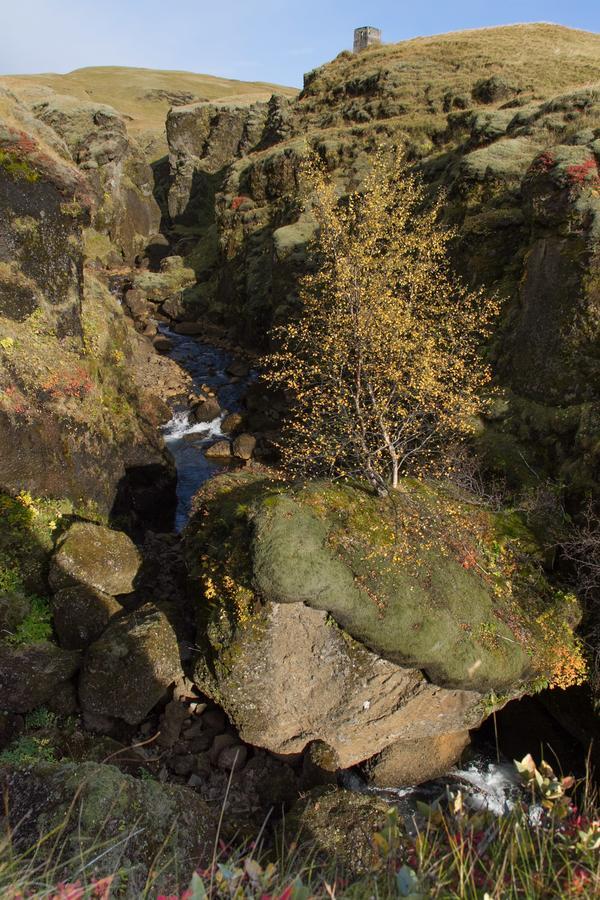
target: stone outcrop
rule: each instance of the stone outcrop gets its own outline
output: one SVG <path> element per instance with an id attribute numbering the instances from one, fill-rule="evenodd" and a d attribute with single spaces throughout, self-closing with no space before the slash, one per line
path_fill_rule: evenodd
<path id="1" fill-rule="evenodd" d="M 15 494 L 24 489 L 36 496 L 66 497 L 78 501 L 84 496 L 106 513 L 112 508 L 119 484 L 126 480 L 127 470 L 156 466 L 168 479 L 170 467 L 154 425 L 147 419 L 133 369 L 139 341 L 128 328 L 119 303 L 90 269 L 84 269 L 83 232 L 97 208 L 93 189 L 84 174 L 64 155 L 65 149 L 58 138 L 52 144 L 46 141 L 50 127 L 41 123 L 25 133 L 22 126 L 32 118 L 15 100 L 0 106 L 0 447 L 3 460 L 0 487 Z"/>
<path id="2" fill-rule="evenodd" d="M 73 160 L 85 174 L 97 201 L 91 223 L 96 232 L 107 236 L 116 252 L 113 261 L 118 262 L 119 252 L 128 263 L 150 243 L 160 224 L 160 211 L 153 195 L 153 180 L 152 171 L 141 150 L 128 134 L 124 117 L 110 106 L 52 93 L 49 97 L 32 104 L 32 111 L 43 123 L 51 127 L 65 142 Z"/>
<path id="3" fill-rule="evenodd" d="M 565 482 L 576 496 L 598 486 L 598 267 L 597 234 L 600 110 L 596 36 L 548 25 L 527 25 L 472 32 L 453 39 L 445 35 L 383 47 L 376 55 L 342 55 L 306 76 L 304 89 L 296 100 L 270 101 L 260 141 L 240 141 L 245 114 L 239 114 L 228 145 L 218 127 L 229 113 L 215 111 L 213 131 L 206 106 L 194 105 L 174 111 L 170 132 L 173 213 L 186 211 L 200 238 L 192 254 L 199 278 L 193 293 L 197 315 L 221 323 L 236 339 L 266 347 L 270 328 L 295 313 L 299 277 L 307 270 L 306 249 L 315 227 L 303 205 L 298 177 L 302 158 L 309 149 L 318 153 L 342 192 L 360 185 L 376 143 L 401 144 L 432 189 L 446 190 L 445 220 L 459 230 L 453 248 L 455 264 L 470 284 L 482 286 L 506 300 L 494 343 L 493 360 L 497 377 L 505 392 L 505 411 L 487 424 L 480 443 L 491 466 L 516 483 L 532 481 L 531 468 Z M 189 201 L 195 177 L 202 203 Z M 527 48 L 532 40 L 539 49 L 533 62 Z M 562 53 L 563 66 L 554 66 L 555 53 Z M 214 173 L 208 189 L 203 168 Z"/>
<path id="4" fill-rule="evenodd" d="M 268 108 L 266 103 L 258 103 L 241 105 L 229 102 L 216 105 L 205 102 L 172 108 L 167 118 L 167 131 L 170 153 L 170 165 L 173 182 L 169 191 L 168 203 L 171 219 L 179 221 L 194 221 L 194 204 L 202 190 L 206 190 L 212 177 L 217 175 L 230 165 L 233 159 L 243 156 L 260 142 L 265 126 Z"/>
<path id="5" fill-rule="evenodd" d="M 415 772 L 423 781 L 460 756 L 465 734 L 489 714 L 489 696 L 507 698 L 526 692 L 537 677 L 554 678 L 553 638 L 537 620 L 544 610 L 561 634 L 578 622 L 577 603 L 541 584 L 536 566 L 523 566 L 517 601 L 510 582 L 510 561 L 514 553 L 540 558 L 533 537 L 515 516 L 479 512 L 439 488 L 406 481 L 393 500 L 378 499 L 365 491 L 318 482 L 292 487 L 266 478 L 260 473 L 239 472 L 214 478 L 195 498 L 195 514 L 186 532 L 187 562 L 198 593 L 198 646 L 203 649 L 195 667 L 195 683 L 225 709 L 245 740 L 280 754 L 299 753 L 315 742 L 329 749 L 332 769 L 346 768 L 386 751 L 373 768 L 392 771 L 396 759 L 396 780 L 403 783 L 402 758 L 406 764 L 406 777 Z M 488 553 L 497 553 L 495 588 L 484 573 L 491 564 Z M 422 749 L 422 766 L 415 766 L 415 746 Z"/>

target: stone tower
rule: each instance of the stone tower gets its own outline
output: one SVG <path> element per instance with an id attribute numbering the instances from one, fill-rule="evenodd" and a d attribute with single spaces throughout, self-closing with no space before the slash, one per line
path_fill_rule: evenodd
<path id="1" fill-rule="evenodd" d="M 354 34 L 354 52 L 357 53 L 368 48 L 368 47 L 381 44 L 381 30 L 377 28 L 369 26 L 366 26 L 355 29 Z"/>

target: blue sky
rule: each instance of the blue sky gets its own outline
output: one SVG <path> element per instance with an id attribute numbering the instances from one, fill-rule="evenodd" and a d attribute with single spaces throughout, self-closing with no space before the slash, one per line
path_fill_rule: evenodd
<path id="1" fill-rule="evenodd" d="M 551 21 L 600 33 L 600 0 L 505 0 L 501 3 L 477 0 L 432 0 L 407 2 L 400 0 L 339 0 L 333 3 L 320 0 L 191 0 L 0 0 L 0 73 L 63 72 L 87 65 L 124 65 L 187 70 L 247 80 L 261 80 L 300 86 L 304 72 L 334 57 L 340 50 L 351 46 L 353 27 L 370 23 L 383 28 L 384 40 L 392 42 L 416 36 L 469 28 L 529 21 Z"/>

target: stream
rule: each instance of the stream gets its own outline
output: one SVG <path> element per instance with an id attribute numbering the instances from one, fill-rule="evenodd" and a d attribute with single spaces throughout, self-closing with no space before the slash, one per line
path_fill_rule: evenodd
<path id="1" fill-rule="evenodd" d="M 221 424 L 227 413 L 239 411 L 246 389 L 255 376 L 251 373 L 248 377 L 232 379 L 227 373 L 227 367 L 234 361 L 231 353 L 192 337 L 179 335 L 161 324 L 159 331 L 173 342 L 173 348 L 167 355 L 179 364 L 193 379 L 193 392 L 199 391 L 202 385 L 207 385 L 215 391 L 222 410 L 221 414 L 210 423 L 197 423 L 192 420 L 190 407 L 184 400 L 172 405 L 172 418 L 162 429 L 165 442 L 174 460 L 177 472 L 177 502 L 175 528 L 178 533 L 182 531 L 189 518 L 192 498 L 202 484 L 214 475 L 228 466 L 227 462 L 207 459 L 203 451 L 223 435 Z"/>
<path id="2" fill-rule="evenodd" d="M 167 354 L 191 375 L 195 392 L 205 384 L 215 391 L 222 410 L 220 416 L 208 423 L 194 423 L 188 403 L 183 399 L 172 404 L 172 419 L 162 428 L 165 442 L 175 462 L 177 473 L 177 503 L 175 529 L 179 534 L 188 522 L 193 496 L 203 483 L 228 467 L 228 463 L 205 458 L 203 451 L 222 435 L 221 424 L 227 412 L 240 411 L 246 390 L 257 374 L 251 372 L 247 378 L 232 378 L 226 371 L 235 358 L 231 353 L 192 337 L 179 335 L 160 324 L 160 332 L 172 341 L 173 349 Z M 487 809 L 498 816 L 504 814 L 520 794 L 518 778 L 512 762 L 505 758 L 498 760 L 494 748 L 482 744 L 464 766 L 452 768 L 445 776 L 420 785 L 401 788 L 375 788 L 368 785 L 360 775 L 360 770 L 350 770 L 342 775 L 342 785 L 358 792 L 375 794 L 396 806 L 407 819 L 413 817 L 419 801 L 430 803 L 446 793 L 460 790 L 467 804 L 474 809 Z"/>

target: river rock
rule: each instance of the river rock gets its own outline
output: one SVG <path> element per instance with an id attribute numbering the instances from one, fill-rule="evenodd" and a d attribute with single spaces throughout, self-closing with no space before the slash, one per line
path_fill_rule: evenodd
<path id="1" fill-rule="evenodd" d="M 55 593 L 52 602 L 54 627 L 61 646 L 67 650 L 83 649 L 100 637 L 112 617 L 122 611 L 122 605 L 113 597 L 88 585 L 83 584 L 64 588 Z"/>
<path id="2" fill-rule="evenodd" d="M 204 450 L 204 455 L 208 458 L 229 458 L 231 455 L 231 444 L 226 440 L 221 440 L 216 442 Z"/>
<path id="3" fill-rule="evenodd" d="M 178 335 L 193 336 L 197 336 L 203 334 L 205 331 L 205 327 L 201 323 L 185 321 L 175 325 L 174 330 Z"/>
<path id="4" fill-rule="evenodd" d="M 172 350 L 174 345 L 171 339 L 161 334 L 160 334 L 153 339 L 153 345 L 156 350 L 161 353 L 167 353 Z"/>
<path id="5" fill-rule="evenodd" d="M 170 895 L 183 884 L 188 884 L 194 870 L 210 860 L 216 827 L 216 816 L 194 791 L 173 785 L 163 785 L 152 779 L 141 779 L 125 774 L 114 766 L 92 762 L 39 762 L 22 766 L 4 765 L 0 774 L 0 789 L 7 802 L 12 840 L 20 850 L 28 850 L 33 835 L 45 833 L 49 822 L 61 823 L 61 846 L 67 859 L 78 859 L 82 848 L 102 848 L 102 852 L 94 852 L 94 878 L 113 877 L 113 890 L 119 885 L 118 894 L 128 898 L 141 897 L 145 892 L 151 869 L 153 890 Z M 40 845 L 36 852 L 37 863 L 48 860 L 55 843 L 50 841 Z M 169 860 L 169 866 L 155 868 L 157 858 Z"/>
<path id="6" fill-rule="evenodd" d="M 69 680 L 77 671 L 80 661 L 80 653 L 63 649 L 51 642 L 40 642 L 24 646 L 11 646 L 0 641 L 0 707 L 10 712 L 23 713 L 31 710 L 47 702 L 53 695 L 60 685 Z"/>
<path id="7" fill-rule="evenodd" d="M 233 443 L 233 455 L 237 457 L 238 459 L 247 460 L 251 459 L 256 445 L 256 439 L 252 434 L 244 433 L 236 437 Z"/>
<path id="8" fill-rule="evenodd" d="M 241 429 L 243 422 L 243 416 L 238 412 L 233 412 L 226 415 L 221 424 L 221 431 L 225 434 L 233 434 Z"/>
<path id="9" fill-rule="evenodd" d="M 243 378 L 248 376 L 250 369 L 249 364 L 243 360 L 234 360 L 227 366 L 226 370 L 227 374 L 237 378 Z"/>
<path id="10" fill-rule="evenodd" d="M 84 711 L 97 715 L 120 718 L 133 725 L 139 724 L 164 695 L 171 684 L 182 676 L 177 636 L 166 615 L 153 604 L 147 603 L 135 611 L 112 620 L 100 639 L 91 645 L 85 653 L 79 686 L 80 701 Z"/>
<path id="11" fill-rule="evenodd" d="M 219 417 L 221 413 L 221 408 L 218 401 L 215 397 L 209 397 L 206 401 L 202 402 L 192 410 L 192 417 L 197 423 L 206 422 L 210 422 Z"/>
<path id="12" fill-rule="evenodd" d="M 439 735 L 420 740 L 399 741 L 386 748 L 369 762 L 366 768 L 370 783 L 378 787 L 400 787 L 418 784 L 442 775 L 458 762 L 464 750 L 468 747 L 470 740 L 468 730 Z"/>
<path id="13" fill-rule="evenodd" d="M 77 522 L 69 528 L 59 543 L 50 563 L 49 580 L 54 592 L 66 587 L 85 585 L 112 596 L 131 593 L 134 589 L 134 582 L 141 564 L 140 554 L 132 541 L 125 533 L 117 531 L 89 522 Z"/>

